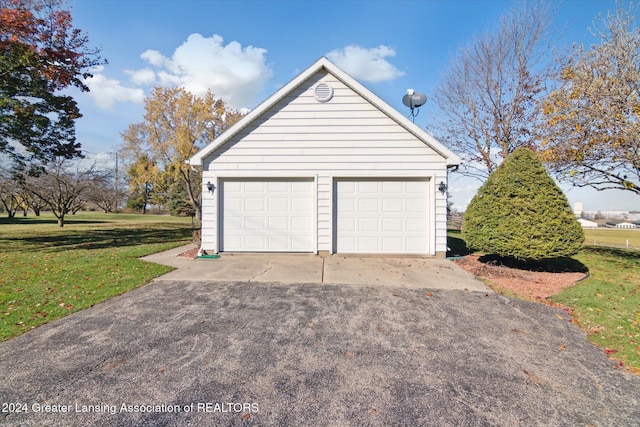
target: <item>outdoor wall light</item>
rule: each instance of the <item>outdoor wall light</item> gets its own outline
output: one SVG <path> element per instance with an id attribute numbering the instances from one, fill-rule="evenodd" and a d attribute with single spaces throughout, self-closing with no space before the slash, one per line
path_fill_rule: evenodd
<path id="1" fill-rule="evenodd" d="M 438 187 L 438 189 L 441 193 L 443 196 L 446 193 L 447 189 L 447 185 L 442 181 L 441 181 Z"/>
<path id="2" fill-rule="evenodd" d="M 206 185 L 207 188 L 210 193 L 213 193 L 215 188 L 214 184 L 212 184 L 209 180 Z"/>

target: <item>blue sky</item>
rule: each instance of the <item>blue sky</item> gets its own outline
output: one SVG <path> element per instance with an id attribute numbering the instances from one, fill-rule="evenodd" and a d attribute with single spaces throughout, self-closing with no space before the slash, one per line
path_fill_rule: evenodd
<path id="1" fill-rule="evenodd" d="M 78 121 L 77 135 L 87 156 L 111 164 L 122 133 L 129 124 L 140 121 L 144 112 L 142 102 L 153 86 L 183 85 L 195 94 L 208 89 L 236 108 L 253 108 L 322 56 L 327 56 L 397 110 L 408 113 L 401 100 L 407 88 L 414 88 L 430 97 L 452 56 L 474 36 L 497 24 L 499 18 L 513 6 L 513 1 L 491 0 L 454 0 L 392 1 L 386 0 L 324 1 L 90 0 L 71 0 L 74 25 L 89 34 L 90 45 L 100 47 L 108 63 L 94 72 L 94 78 L 88 81 L 91 93 L 74 92 L 84 117 Z M 565 0 L 556 3 L 557 13 L 552 24 L 556 47 L 563 49 L 575 42 L 588 45 L 595 41 L 589 31 L 595 17 L 615 8 L 614 0 Z M 563 186 L 570 202 L 583 201 L 585 210 L 640 210 L 640 198 L 620 191 L 597 192 L 592 190 L 573 189 Z M 455 209 L 463 210 L 480 183 L 453 173 L 450 177 L 450 190 Z M 422 127 L 427 127 L 430 111 L 429 100 L 415 121 Z"/>

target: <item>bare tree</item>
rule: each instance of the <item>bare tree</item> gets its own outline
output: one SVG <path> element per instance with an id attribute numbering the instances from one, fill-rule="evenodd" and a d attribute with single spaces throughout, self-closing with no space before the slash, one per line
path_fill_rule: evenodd
<path id="1" fill-rule="evenodd" d="M 539 98 L 544 91 L 550 68 L 545 61 L 548 50 L 548 34 L 551 11 L 548 3 L 538 2 L 534 4 L 523 3 L 501 18 L 499 27 L 474 38 L 470 44 L 460 50 L 446 70 L 434 96 L 435 101 L 440 110 L 435 119 L 434 128 L 440 138 L 463 159 L 462 173 L 484 180 L 493 172 L 503 159 L 517 147 L 534 145 L 534 132 Z"/>
<path id="2" fill-rule="evenodd" d="M 21 189 L 21 194 L 27 202 L 30 209 L 32 210 L 36 217 L 40 216 L 41 211 L 48 206 L 40 199 L 36 197 L 30 192 L 25 188 Z"/>
<path id="3" fill-rule="evenodd" d="M 106 175 L 99 179 L 94 180 L 94 186 L 91 192 L 87 194 L 86 201 L 96 206 L 105 212 L 104 213 L 114 212 L 117 207 L 117 201 L 118 199 L 122 200 L 122 194 L 116 194 L 117 189 L 114 186 L 113 180 L 109 179 L 110 178 Z"/>
<path id="4" fill-rule="evenodd" d="M 47 165 L 45 172 L 38 176 L 23 176 L 23 185 L 30 193 L 49 207 L 57 219 L 60 227 L 64 227 L 65 215 L 69 213 L 74 213 L 82 207 L 88 196 L 93 190 L 96 185 L 106 179 L 108 173 L 97 169 L 94 165 L 87 168 L 81 167 L 78 161 L 61 158 L 57 159 Z"/>
<path id="5" fill-rule="evenodd" d="M 2 205 L 9 218 L 13 218 L 19 207 L 18 194 L 20 190 L 20 185 L 12 174 L 8 171 L 0 168 L 0 202 Z"/>

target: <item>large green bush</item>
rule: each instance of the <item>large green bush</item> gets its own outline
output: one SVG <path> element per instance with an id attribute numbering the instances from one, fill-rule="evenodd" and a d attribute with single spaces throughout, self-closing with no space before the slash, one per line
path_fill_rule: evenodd
<path id="1" fill-rule="evenodd" d="M 574 255 L 579 251 L 584 240 L 584 233 L 573 213 L 565 195 L 548 174 L 535 153 L 525 148 L 519 148 L 509 155 L 481 187 L 468 206 L 462 225 L 462 235 L 468 247 L 489 254 L 512 258 L 523 261 L 533 261 Z"/>

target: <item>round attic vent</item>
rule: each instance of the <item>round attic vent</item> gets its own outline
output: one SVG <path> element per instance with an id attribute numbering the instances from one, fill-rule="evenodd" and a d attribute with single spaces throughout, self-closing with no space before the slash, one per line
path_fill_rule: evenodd
<path id="1" fill-rule="evenodd" d="M 314 92 L 316 100 L 320 102 L 327 102 L 332 98 L 333 94 L 333 88 L 325 83 L 319 83 L 315 88 Z"/>

